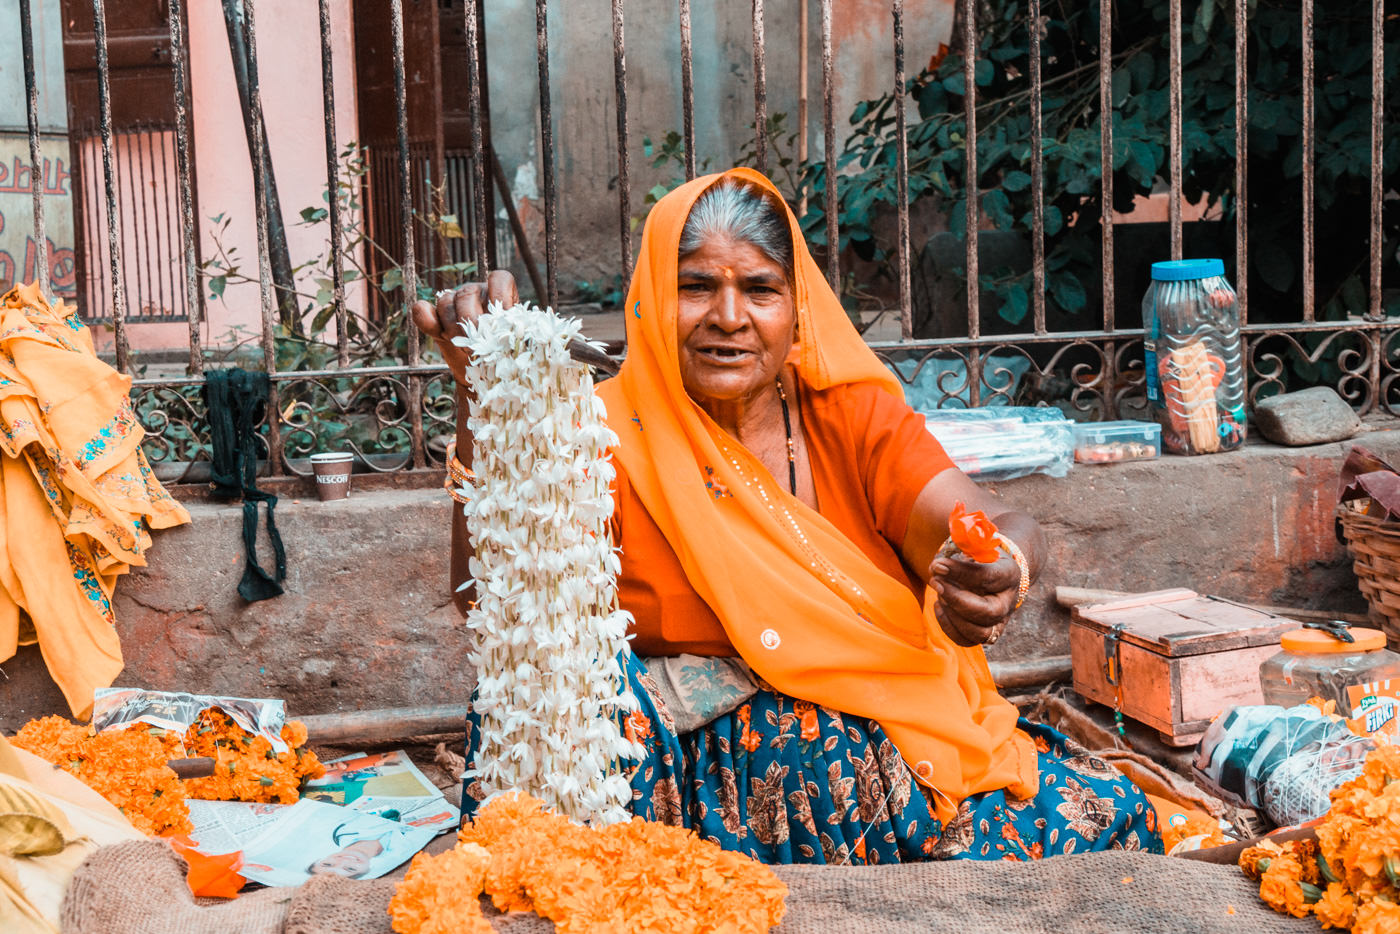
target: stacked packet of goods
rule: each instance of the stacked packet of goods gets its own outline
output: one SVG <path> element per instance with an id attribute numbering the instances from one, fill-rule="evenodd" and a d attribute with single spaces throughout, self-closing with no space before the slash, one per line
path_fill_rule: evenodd
<path id="1" fill-rule="evenodd" d="M 969 476 L 984 481 L 1004 480 L 1040 473 L 1064 478 L 1073 462 L 1074 442 L 1073 424 L 1058 408 L 997 406 L 971 409 L 943 409 L 925 414 L 929 429 L 957 466 Z"/>

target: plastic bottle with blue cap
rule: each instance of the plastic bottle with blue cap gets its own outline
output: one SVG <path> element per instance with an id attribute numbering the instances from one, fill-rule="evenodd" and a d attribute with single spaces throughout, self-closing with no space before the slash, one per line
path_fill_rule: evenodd
<path id="1" fill-rule="evenodd" d="M 1146 391 L 1153 416 L 1162 426 L 1162 444 L 1168 451 L 1188 455 L 1214 453 L 1235 449 L 1245 441 L 1246 427 L 1244 369 L 1237 296 L 1224 274 L 1224 262 L 1219 259 L 1188 259 L 1152 263 L 1152 281 L 1144 300 Z"/>

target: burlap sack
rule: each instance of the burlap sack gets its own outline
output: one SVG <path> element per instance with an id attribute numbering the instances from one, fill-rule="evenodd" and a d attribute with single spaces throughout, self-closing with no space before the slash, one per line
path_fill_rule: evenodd
<path id="1" fill-rule="evenodd" d="M 1234 867 L 1118 852 L 1065 857 L 1034 863 L 947 862 L 885 867 L 783 866 L 775 869 L 790 887 L 786 916 L 778 934 L 907 934 L 992 932 L 999 934 L 1101 934 L 1167 932 L 1174 934 L 1299 934 L 1318 931 L 1315 920 L 1286 918 L 1260 904 L 1255 887 Z M 99 849 L 77 872 L 62 911 L 64 934 L 371 934 L 390 934 L 386 909 L 395 883 L 385 880 L 360 882 L 320 876 L 298 889 L 270 889 L 247 894 L 230 903 L 197 906 L 183 883 L 183 862 L 161 842 L 137 841 Z M 554 925 L 529 913 L 501 916 L 489 911 L 495 929 L 503 934 L 551 934 Z"/>
<path id="2" fill-rule="evenodd" d="M 198 905 L 185 883 L 186 862 L 165 843 L 157 840 L 136 840 L 101 848 L 86 859 L 73 876 L 60 913 L 61 931 L 91 934 L 280 934 L 295 889 L 278 888 L 251 892 L 231 901 L 200 898 Z"/>

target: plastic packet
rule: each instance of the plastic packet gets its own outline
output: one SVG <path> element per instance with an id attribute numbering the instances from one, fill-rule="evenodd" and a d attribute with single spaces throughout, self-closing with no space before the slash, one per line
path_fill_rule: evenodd
<path id="1" fill-rule="evenodd" d="M 1232 707 L 1215 720 L 1199 744 L 1194 767 L 1200 783 L 1233 803 L 1262 810 L 1280 825 L 1293 825 L 1322 815 L 1330 805 L 1329 791 L 1359 773 L 1366 753 L 1372 746 L 1372 740 L 1354 735 L 1340 719 L 1323 715 L 1316 707 L 1305 705 L 1289 708 L 1266 705 Z"/>
<path id="2" fill-rule="evenodd" d="M 928 428 L 957 466 L 970 477 L 983 481 L 1012 479 L 1038 473 L 1064 478 L 1073 462 L 1074 439 L 1073 424 L 1057 407 L 999 407 L 972 409 L 946 409 L 925 413 Z"/>

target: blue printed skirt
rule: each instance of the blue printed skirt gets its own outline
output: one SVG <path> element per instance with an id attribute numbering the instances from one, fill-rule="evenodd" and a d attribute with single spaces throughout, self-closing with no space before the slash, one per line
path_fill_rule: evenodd
<path id="1" fill-rule="evenodd" d="M 1022 720 L 1020 725 L 1033 739 L 1039 752 L 1041 791 L 1023 801 L 996 790 L 963 800 L 954 819 L 946 827 L 935 817 L 931 802 L 877 722 L 850 716 L 769 690 L 761 690 L 733 711 L 699 729 L 679 735 L 657 696 L 641 660 L 628 653 L 624 670 L 641 709 L 627 718 L 626 729 L 647 751 L 632 777 L 633 812 L 650 820 L 689 827 L 724 848 L 745 853 L 764 863 L 885 864 L 933 859 L 1037 859 L 1053 855 L 1112 849 L 1163 851 L 1153 809 L 1141 791 L 1113 767 L 1078 748 L 1057 731 Z M 466 758 L 472 762 L 479 733 L 474 715 L 468 717 Z M 471 817 L 480 795 L 470 782 L 463 793 L 464 816 Z"/>

